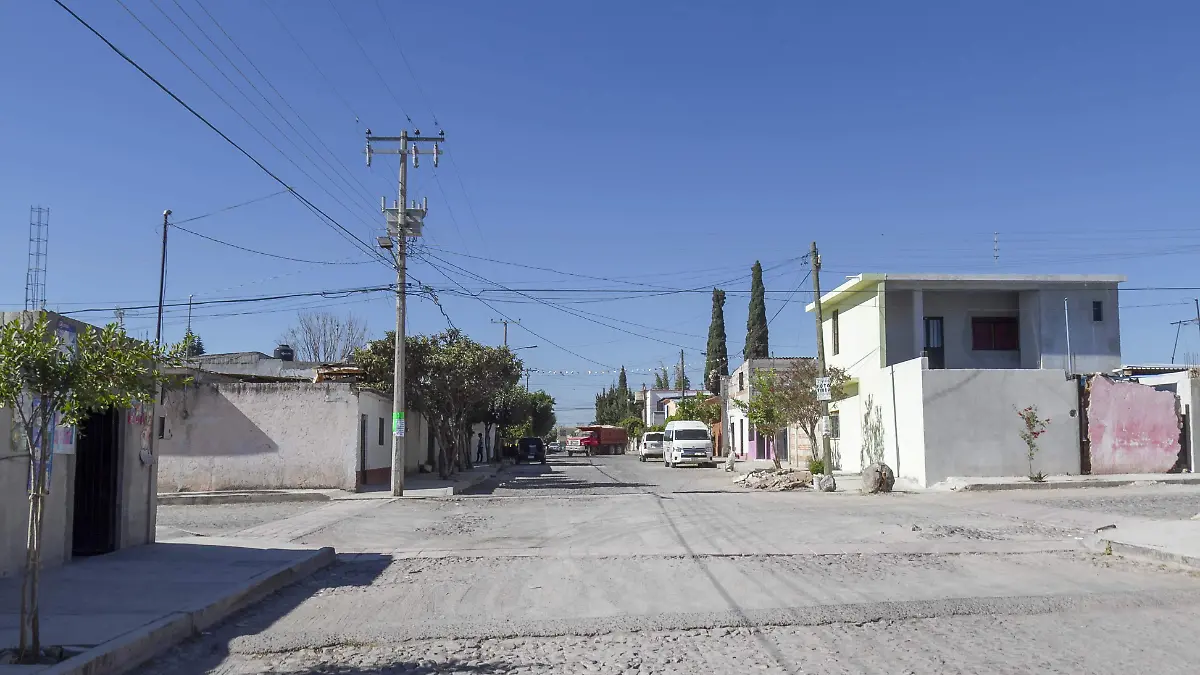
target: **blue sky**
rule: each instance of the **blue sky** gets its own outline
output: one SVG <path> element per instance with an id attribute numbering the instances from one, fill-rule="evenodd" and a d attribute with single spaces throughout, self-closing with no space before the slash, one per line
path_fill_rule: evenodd
<path id="1" fill-rule="evenodd" d="M 412 122 L 426 133 L 445 128 L 448 154 L 436 171 L 427 163 L 413 173 L 410 195 L 429 199 L 428 252 L 507 288 L 555 289 L 485 295 L 497 310 L 524 323 L 509 334 L 532 368 L 585 374 L 533 374 L 531 383 L 556 395 L 564 422 L 589 419 L 593 393 L 613 379 L 585 371 L 672 364 L 684 346 L 692 376 L 698 378 L 711 306 L 707 291 L 652 297 L 628 289 L 724 287 L 731 353 L 743 343 L 749 268 L 757 258 L 766 266 L 772 348 L 781 355 L 813 353 L 813 329 L 800 295 L 785 303 L 807 271 L 798 259 L 815 238 L 822 246 L 825 286 L 862 271 L 1117 273 L 1129 276 L 1120 311 L 1125 361 L 1168 361 L 1176 333 L 1169 322 L 1193 316 L 1194 287 L 1200 162 L 1200 62 L 1194 37 L 1200 6 L 1186 2 L 834 3 L 786 2 L 442 2 L 229 0 L 204 3 L 253 67 L 193 0 L 124 0 L 129 8 L 271 142 L 265 140 L 170 54 L 114 0 L 66 3 L 176 93 L 326 212 L 369 243 L 380 226 L 378 197 L 394 194 L 395 162 L 363 163 L 363 130 L 392 135 Z M 160 213 L 171 208 L 177 221 L 278 192 L 276 184 L 49 1 L 0 3 L 0 53 L 4 96 L 0 111 L 0 307 L 23 305 L 29 205 L 52 207 L 47 304 L 61 310 L 151 305 L 157 300 Z M 243 253 L 176 230 L 170 248 L 168 300 L 231 298 L 387 284 L 391 273 L 380 264 L 313 265 Z M 252 249 L 309 260 L 362 263 L 366 257 L 288 195 L 281 195 L 183 225 L 197 232 Z M 338 300 L 322 298 L 198 307 L 194 324 L 210 351 L 270 350 L 301 307 L 355 312 L 379 335 L 392 324 L 392 300 L 377 294 Z M 476 299 L 452 295 L 457 286 L 419 259 L 411 274 L 435 288 L 453 323 L 483 342 L 500 342 L 499 314 Z M 410 332 L 441 331 L 447 323 L 432 302 L 411 303 Z M 269 108 L 188 19 L 183 7 L 281 112 Z M 153 313 L 129 310 L 125 321 L 132 332 L 153 332 Z M 1200 331 L 1184 329 L 1178 351 L 1200 360 Z M 462 254 L 612 279 L 586 279 L 469 258 Z M 473 292 L 489 285 L 435 260 L 438 267 Z M 221 67 L 224 77 L 170 24 L 164 11 Z M 181 336 L 186 312 L 168 313 L 166 337 Z M 321 76 L 276 19 L 276 14 L 321 69 Z M 993 232 L 1000 232 L 1000 262 L 993 261 Z M 111 321 L 106 311 L 80 318 Z"/>

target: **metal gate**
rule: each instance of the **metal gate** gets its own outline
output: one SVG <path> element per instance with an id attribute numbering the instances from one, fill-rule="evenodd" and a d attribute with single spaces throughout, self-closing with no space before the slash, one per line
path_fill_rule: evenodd
<path id="1" fill-rule="evenodd" d="M 73 537 L 72 556 L 86 556 L 107 554 L 117 549 L 118 492 L 119 486 L 118 480 L 120 463 L 120 416 L 112 409 L 104 412 L 93 413 L 80 425 L 76 451 L 76 466 L 74 486 Z"/>

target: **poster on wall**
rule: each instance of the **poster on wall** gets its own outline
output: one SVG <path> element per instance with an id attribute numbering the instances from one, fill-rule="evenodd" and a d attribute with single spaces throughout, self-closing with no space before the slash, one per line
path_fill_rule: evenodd
<path id="1" fill-rule="evenodd" d="M 75 454 L 75 445 L 76 427 L 62 424 L 62 416 L 61 412 L 56 412 L 52 423 L 51 436 L 51 453 L 56 454 Z M 77 348 L 77 332 L 74 326 L 64 320 L 60 319 L 56 327 L 56 334 L 61 342 L 60 350 L 67 354 L 73 355 Z"/>

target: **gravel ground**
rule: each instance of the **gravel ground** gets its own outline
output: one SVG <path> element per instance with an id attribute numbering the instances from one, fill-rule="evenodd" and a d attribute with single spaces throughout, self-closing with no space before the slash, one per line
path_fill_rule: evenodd
<path id="1" fill-rule="evenodd" d="M 550 674 L 554 673 L 690 675 L 696 673 L 973 673 L 988 674 L 1061 673 L 1120 674 L 1146 672 L 1151 653 L 1154 673 L 1193 673 L 1200 651 L 1194 637 L 1189 609 L 1153 609 L 1114 615 L 1104 612 L 1077 613 L 1068 621 L 1057 615 L 1013 616 L 969 616 L 817 626 L 777 626 L 613 633 L 604 635 L 470 640 L 442 639 L 393 644 L 341 645 L 268 654 L 228 653 L 217 643 L 180 658 L 161 661 L 141 675 L 205 672 L 196 669 L 219 666 L 221 675 L 281 674 L 380 675 L 451 673 Z"/>
<path id="2" fill-rule="evenodd" d="M 230 535 L 247 528 L 305 513 L 326 506 L 329 502 L 298 502 L 255 504 L 205 505 L 180 505 L 158 506 L 157 525 L 176 529 L 191 533 L 209 536 Z"/>
<path id="3" fill-rule="evenodd" d="M 1042 504 L 1055 507 L 1161 520 L 1187 520 L 1200 513 L 1200 490 L 1193 494 L 1170 494 L 1100 495 L 1076 498 L 1038 500 Z"/>
<path id="4" fill-rule="evenodd" d="M 737 492 L 720 470 L 671 470 L 630 457 L 553 459 L 547 466 L 518 466 L 465 497 L 394 502 L 349 511 L 317 529 L 296 525 L 292 541 L 333 546 L 344 553 L 337 564 L 283 590 L 140 668 L 139 675 L 524 673 L 655 674 L 730 673 L 1191 673 L 1200 659 L 1200 576 L 1080 551 L 1076 531 L 1004 510 L 1004 495 L 972 500 L 959 495 L 878 495 Z M 237 507 L 179 507 L 174 525 L 244 528 L 312 505 L 276 505 L 284 510 Z M 1163 506 L 1139 493 L 1095 498 L 1123 503 L 1132 498 Z M 1073 494 L 1051 500 L 1057 507 L 1094 496 Z M 276 535 L 276 524 L 255 529 Z"/>

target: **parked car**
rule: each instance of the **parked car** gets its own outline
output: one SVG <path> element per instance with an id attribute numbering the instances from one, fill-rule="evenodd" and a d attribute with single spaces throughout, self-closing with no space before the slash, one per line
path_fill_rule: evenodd
<path id="1" fill-rule="evenodd" d="M 544 441 L 540 438 L 532 437 L 521 438 L 518 442 L 518 450 L 516 460 L 517 463 L 524 461 L 531 463 L 537 462 L 542 464 L 546 464 L 546 450 Z"/>
<path id="2" fill-rule="evenodd" d="M 673 421 L 667 423 L 664 433 L 664 466 L 675 468 L 683 464 L 690 464 L 702 466 L 714 466 L 712 439 L 707 425 L 699 421 Z"/>
<path id="3" fill-rule="evenodd" d="M 647 432 L 642 435 L 639 451 L 639 460 L 644 462 L 650 457 L 663 458 L 663 446 L 664 432 Z"/>

